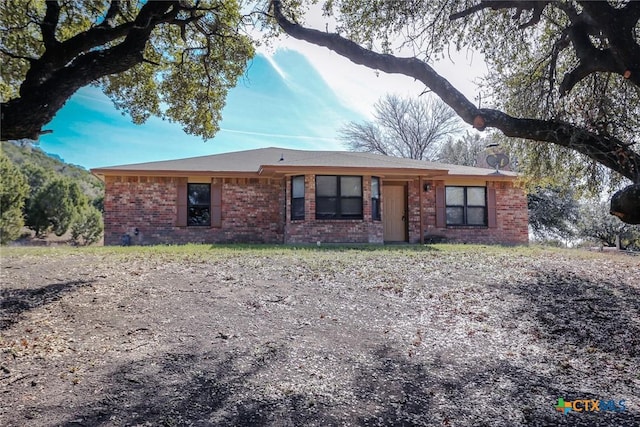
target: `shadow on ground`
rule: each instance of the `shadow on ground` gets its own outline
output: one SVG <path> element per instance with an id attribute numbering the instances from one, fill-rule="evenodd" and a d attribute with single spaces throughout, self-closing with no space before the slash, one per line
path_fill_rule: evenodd
<path id="1" fill-rule="evenodd" d="M 0 318 L 0 330 L 5 330 L 19 321 L 21 316 L 26 312 L 59 300 L 65 295 L 82 287 L 91 285 L 92 281 L 72 281 L 60 283 L 53 283 L 36 288 L 14 289 L 6 289 L 0 290 L 0 307 L 2 315 Z"/>
<path id="2" fill-rule="evenodd" d="M 366 366 L 356 365 L 349 399 L 337 403 L 312 393 L 298 392 L 272 393 L 278 384 L 262 378 L 267 371 L 282 370 L 287 365 L 286 348 L 269 347 L 259 355 L 235 352 L 223 354 L 189 352 L 171 353 L 123 365 L 109 377 L 110 386 L 101 393 L 99 400 L 83 402 L 84 410 L 67 417 L 64 426 L 135 425 L 188 426 L 327 426 L 350 425 L 377 426 L 441 426 L 455 425 L 468 426 L 561 425 L 586 426 L 640 425 L 640 416 L 636 413 L 559 414 L 553 407 L 557 396 L 570 396 L 548 376 L 518 367 L 506 361 L 490 360 L 449 367 L 446 377 L 433 374 L 430 367 L 414 361 L 391 348 L 380 346 L 372 351 L 373 363 Z M 583 392 L 579 398 L 596 399 L 603 397 Z M 442 369 L 438 360 L 431 367 Z"/>
<path id="3" fill-rule="evenodd" d="M 297 393 L 289 393 L 279 396 L 270 396 L 270 384 L 258 382 L 262 372 L 282 363 L 282 349 L 266 343 L 263 349 L 257 352 L 234 352 L 222 354 L 190 352 L 186 353 L 167 353 L 158 357 L 123 365 L 109 377 L 110 385 L 102 394 L 99 400 L 85 403 L 85 410 L 72 415 L 62 426 L 137 425 L 170 426 L 184 425 L 197 426 L 334 425 L 338 422 L 336 418 L 325 412 L 308 396 Z"/>
<path id="4" fill-rule="evenodd" d="M 603 371 L 594 371 L 595 366 L 558 365 L 547 371 L 528 368 L 521 360 L 501 360 L 476 357 L 453 362 L 436 357 L 427 360 L 410 357 L 399 346 L 372 344 L 364 363 L 350 359 L 339 362 L 352 367 L 353 377 L 340 390 L 345 393 L 334 397 L 316 393 L 302 382 L 299 390 L 279 388 L 278 379 L 288 380 L 290 357 L 288 344 L 264 343 L 253 349 L 226 347 L 206 349 L 182 347 L 121 364 L 100 380 L 100 392 L 77 393 L 74 409 L 58 407 L 37 408 L 43 417 L 57 415 L 55 425 L 72 426 L 139 425 L 183 426 L 331 426 L 336 425 L 397 426 L 511 426 L 520 425 L 537 426 L 562 425 L 583 426 L 640 425 L 640 415 L 637 411 L 561 414 L 553 407 L 559 397 L 569 400 L 578 399 L 633 398 L 638 396 L 614 395 L 622 390 L 633 390 L 633 371 L 624 371 L 619 377 L 630 383 L 621 384 L 598 377 Z M 522 305 L 503 316 L 531 321 L 537 331 L 544 358 L 565 357 L 578 359 L 588 353 L 636 363 L 639 351 L 640 328 L 635 320 L 640 317 L 640 294 L 628 285 L 609 282 L 594 283 L 570 272 L 540 272 L 529 280 L 496 285 L 496 291 L 512 293 L 522 299 Z M 45 304 L 86 283 L 70 282 L 7 295 L 13 303 L 15 317 L 35 306 Z M 582 386 L 581 380 L 587 379 L 594 375 L 591 387 Z"/>
<path id="5" fill-rule="evenodd" d="M 637 320 L 640 316 L 640 291 L 623 283 L 615 283 L 611 281 L 594 282 L 575 273 L 565 272 L 539 272 L 534 281 L 518 283 L 514 286 L 505 287 L 506 291 L 514 292 L 530 304 L 521 307 L 520 311 L 512 313 L 516 319 L 522 316 L 532 316 L 539 324 L 540 332 L 549 344 L 560 351 L 570 345 L 593 352 L 603 352 L 611 354 L 638 357 L 640 353 L 640 325 Z"/>

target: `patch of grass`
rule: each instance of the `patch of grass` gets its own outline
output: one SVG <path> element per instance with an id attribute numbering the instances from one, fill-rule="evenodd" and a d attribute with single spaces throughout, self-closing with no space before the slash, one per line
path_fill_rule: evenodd
<path id="1" fill-rule="evenodd" d="M 182 245 L 122 246 L 102 246 L 80 247 L 63 246 L 47 247 L 0 247 L 0 258 L 11 257 L 39 257 L 43 256 L 62 257 L 77 255 L 109 256 L 124 261 L 130 259 L 149 258 L 177 261 L 184 260 L 214 260 L 218 258 L 239 257 L 250 255 L 266 257 L 287 256 L 302 258 L 314 257 L 343 259 L 376 257 L 385 255 L 394 256 L 422 257 L 428 254 L 432 256 L 472 256 L 476 254 L 491 255 L 510 258 L 522 257 L 526 258 L 545 257 L 556 257 L 586 259 L 599 259 L 611 257 L 619 258 L 625 255 L 589 251 L 578 249 L 555 248 L 536 245 L 524 246 L 481 245 L 469 244 L 396 245 L 356 244 L 294 245 L 246 244 L 186 244 Z"/>

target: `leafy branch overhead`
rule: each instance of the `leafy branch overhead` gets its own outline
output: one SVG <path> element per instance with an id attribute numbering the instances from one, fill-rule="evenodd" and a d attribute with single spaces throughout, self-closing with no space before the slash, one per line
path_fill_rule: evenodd
<path id="1" fill-rule="evenodd" d="M 601 165 L 640 185 L 640 155 L 638 147 L 640 124 L 640 47 L 638 40 L 639 2 L 625 2 L 614 5 L 605 2 L 577 1 L 480 1 L 380 2 L 373 5 L 355 0 L 337 0 L 324 3 L 325 13 L 335 17 L 338 26 L 335 33 L 303 27 L 292 16 L 302 12 L 287 2 L 272 0 L 272 16 L 282 30 L 292 37 L 328 48 L 358 64 L 389 73 L 403 74 L 422 82 L 454 110 L 463 120 L 477 129 L 497 128 L 506 136 L 554 144 L 579 153 L 582 159 Z M 452 43 L 459 49 L 466 47 L 482 52 L 489 68 L 485 81 L 486 100 L 493 105 L 482 108 L 467 98 L 428 64 L 432 59 L 444 56 Z M 623 221 L 640 221 L 635 212 L 617 211 Z M 640 212 L 640 198 L 625 206 Z M 394 55 L 393 43 L 399 53 L 411 52 L 412 56 Z"/>
<path id="2" fill-rule="evenodd" d="M 7 0 L 0 5 L 0 55 L 3 65 L 0 86 L 2 121 L 1 140 L 29 138 L 34 140 L 47 131 L 43 128 L 78 89 L 89 84 L 99 85 L 113 99 L 117 106 L 130 114 L 135 122 L 140 123 L 154 115 L 181 123 L 187 132 L 210 138 L 216 131 L 227 90 L 234 86 L 254 52 L 250 38 L 241 33 L 243 18 L 235 1 L 200 1 L 124 2 L 118 1 L 74 2 Z"/>

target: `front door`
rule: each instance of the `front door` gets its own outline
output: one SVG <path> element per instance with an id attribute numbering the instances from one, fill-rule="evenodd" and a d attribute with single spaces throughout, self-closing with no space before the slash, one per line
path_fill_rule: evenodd
<path id="1" fill-rule="evenodd" d="M 405 187 L 402 185 L 386 185 L 382 187 L 382 195 L 383 213 L 382 211 L 384 242 L 402 242 L 406 241 L 406 204 Z"/>

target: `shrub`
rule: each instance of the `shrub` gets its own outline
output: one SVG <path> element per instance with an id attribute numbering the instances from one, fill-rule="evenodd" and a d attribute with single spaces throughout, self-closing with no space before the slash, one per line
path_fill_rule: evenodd
<path id="1" fill-rule="evenodd" d="M 38 190 L 30 201 L 27 210 L 27 226 L 35 231 L 37 236 L 44 236 L 51 231 L 60 236 L 66 232 L 74 221 L 79 211 L 87 207 L 88 203 L 86 197 L 81 191 L 77 183 L 67 178 L 54 178 Z"/>
<path id="2" fill-rule="evenodd" d="M 89 245 L 98 241 L 103 233 L 104 228 L 102 214 L 94 206 L 88 206 L 80 210 L 71 228 L 71 235 L 74 243 L 80 245 Z"/>

